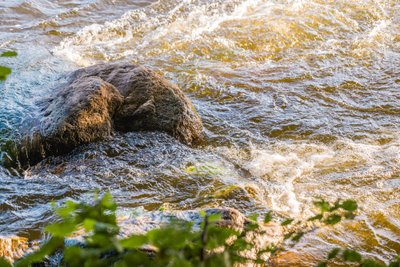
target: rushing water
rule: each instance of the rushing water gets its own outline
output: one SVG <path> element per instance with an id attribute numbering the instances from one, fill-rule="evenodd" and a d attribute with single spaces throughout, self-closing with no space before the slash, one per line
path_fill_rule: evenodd
<path id="1" fill-rule="evenodd" d="M 199 148 L 188 148 L 164 134 L 154 133 L 135 133 L 115 136 L 103 142 L 78 149 L 68 157 L 53 159 L 27 171 L 23 178 L 11 176 L 6 169 L 0 169 L 0 233 L 22 235 L 37 239 L 42 225 L 51 220 L 51 201 L 61 202 L 68 198 L 87 198 L 91 189 L 111 190 L 122 207 L 189 209 L 214 206 L 231 206 L 247 214 L 272 209 L 282 216 L 300 217 L 309 215 L 314 199 L 321 196 L 327 199 L 354 198 L 361 204 L 361 213 L 355 221 L 342 224 L 333 230 L 322 229 L 306 237 L 294 250 L 303 253 L 299 265 L 310 266 L 334 246 L 350 244 L 367 255 L 386 260 L 400 250 L 400 2 L 395 0 L 135 0 L 2 0 L 0 4 L 0 50 L 18 50 L 18 58 L 0 59 L 0 64 L 12 66 L 14 73 L 5 83 L 0 83 L 0 143 L 16 139 L 27 123 L 37 117 L 35 102 L 47 94 L 67 71 L 101 62 L 120 60 L 143 64 L 159 71 L 175 82 L 190 96 L 204 121 L 206 132 L 206 141 Z"/>

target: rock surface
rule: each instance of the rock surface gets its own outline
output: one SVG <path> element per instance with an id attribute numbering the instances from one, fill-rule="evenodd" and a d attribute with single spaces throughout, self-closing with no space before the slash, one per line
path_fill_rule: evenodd
<path id="1" fill-rule="evenodd" d="M 27 238 L 15 236 L 0 236 L 0 257 L 2 257 L 10 261 L 20 258 L 27 253 L 33 252 L 32 251 L 32 245 Z"/>
<path id="2" fill-rule="evenodd" d="M 98 141 L 110 136 L 114 130 L 125 132 L 134 131 L 162 131 L 167 133 L 186 144 L 192 144 L 202 136 L 203 128 L 201 120 L 190 101 L 179 88 L 146 67 L 131 64 L 114 63 L 110 64 L 101 64 L 75 71 L 69 77 L 69 82 L 56 90 L 54 94 L 40 103 L 42 114 L 40 121 L 30 133 L 18 144 L 13 149 L 8 165 L 12 165 L 13 161 L 18 162 L 20 169 L 25 169 L 36 164 L 48 156 L 62 155 L 71 151 L 78 146 Z"/>
<path id="3" fill-rule="evenodd" d="M 101 64 L 76 71 L 73 76 L 79 79 L 83 77 L 99 77 L 113 85 L 117 88 L 124 98 L 124 103 L 118 111 L 115 117 L 115 126 L 117 130 L 124 131 L 153 130 L 167 132 L 184 143 L 190 144 L 201 138 L 203 126 L 200 118 L 197 114 L 194 107 L 190 101 L 177 86 L 168 81 L 163 77 L 148 69 L 142 66 L 126 64 Z"/>
<path id="4" fill-rule="evenodd" d="M 24 138 L 17 148 L 16 158 L 23 168 L 36 164 L 49 155 L 59 155 L 70 152 L 76 147 L 80 145 L 98 141 L 111 134 L 113 130 L 113 123 L 112 119 L 115 113 L 123 102 L 123 98 L 114 86 L 97 77 L 77 78 L 70 84 L 62 88 L 53 95 L 39 104 L 42 106 L 43 117 L 38 128 L 34 130 L 30 135 Z"/>

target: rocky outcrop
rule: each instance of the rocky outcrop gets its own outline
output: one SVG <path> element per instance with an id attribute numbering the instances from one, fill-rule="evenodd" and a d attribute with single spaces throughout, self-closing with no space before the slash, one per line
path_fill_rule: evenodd
<path id="1" fill-rule="evenodd" d="M 163 131 L 173 136 L 185 144 L 191 144 L 201 138 L 203 128 L 201 120 L 190 101 L 179 88 L 154 72 L 143 66 L 128 64 L 115 63 L 97 65 L 75 71 L 70 75 L 66 84 L 55 90 L 53 94 L 39 104 L 42 112 L 42 117 L 39 122 L 28 135 L 11 150 L 9 163 L 18 162 L 22 170 L 39 162 L 49 156 L 61 155 L 69 152 L 81 145 L 101 140 L 111 135 L 114 130 L 125 132 L 134 131 Z"/>

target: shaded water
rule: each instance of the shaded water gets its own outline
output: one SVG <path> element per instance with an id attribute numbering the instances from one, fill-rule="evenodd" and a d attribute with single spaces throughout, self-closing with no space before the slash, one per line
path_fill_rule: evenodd
<path id="1" fill-rule="evenodd" d="M 69 157 L 50 160 L 28 171 L 24 177 L 13 177 L 0 168 L 0 234 L 16 233 L 34 238 L 39 236 L 41 226 L 51 219 L 50 201 L 60 202 L 68 198 L 86 198 L 93 188 L 111 190 L 123 207 L 188 209 L 215 206 L 232 206 L 248 214 L 273 209 L 283 216 L 300 217 L 309 215 L 313 199 L 322 195 L 325 199 L 354 198 L 361 204 L 361 213 L 356 221 L 342 224 L 333 231 L 321 230 L 305 238 L 295 250 L 303 253 L 302 264 L 309 267 L 334 246 L 351 244 L 368 255 L 387 260 L 400 249 L 400 2 L 393 0 L 171 0 L 155 1 L 83 0 L 71 1 L 17 0 L 0 2 L 0 49 L 16 49 L 21 55 L 15 59 L 1 59 L 0 63 L 12 66 L 14 73 L 7 82 L 0 84 L 0 139 L 2 143 L 17 138 L 27 123 L 37 117 L 35 101 L 46 95 L 67 71 L 101 62 L 120 60 L 143 64 L 159 71 L 175 82 L 190 96 L 203 119 L 207 138 L 200 148 L 188 148 L 162 133 L 131 133 L 78 149 Z"/>

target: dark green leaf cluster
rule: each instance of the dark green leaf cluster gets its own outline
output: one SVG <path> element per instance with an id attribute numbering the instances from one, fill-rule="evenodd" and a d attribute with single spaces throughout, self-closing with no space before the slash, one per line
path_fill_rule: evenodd
<path id="1" fill-rule="evenodd" d="M 7 76 L 12 73 L 12 70 L 8 67 L 0 65 L 0 81 L 2 81 L 6 80 Z M 1 52 L 0 57 L 13 57 L 17 56 L 17 52 L 11 51 L 6 51 L 2 53 Z"/>
<path id="2" fill-rule="evenodd" d="M 313 203 L 318 208 L 320 212 L 316 215 L 310 218 L 309 217 L 309 221 L 320 221 L 324 223 L 329 225 L 333 225 L 338 223 L 344 218 L 348 219 L 352 219 L 355 217 L 355 213 L 358 208 L 356 201 L 352 200 L 347 200 L 343 201 L 339 200 L 332 204 L 322 199 Z"/>

